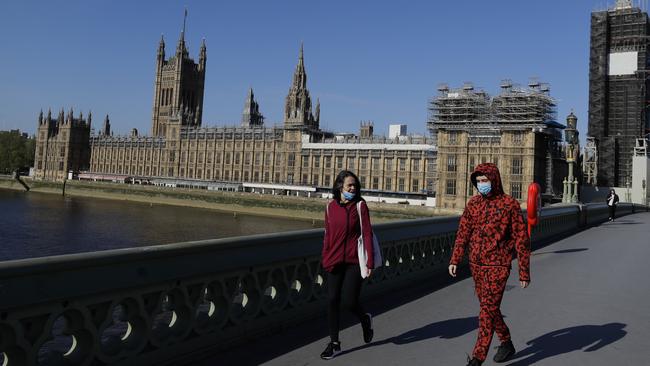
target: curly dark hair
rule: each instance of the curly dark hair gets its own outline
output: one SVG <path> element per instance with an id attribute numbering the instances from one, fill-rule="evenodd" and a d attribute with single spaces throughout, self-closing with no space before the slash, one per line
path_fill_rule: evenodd
<path id="1" fill-rule="evenodd" d="M 353 201 L 358 201 L 363 200 L 361 194 L 361 188 L 360 181 L 356 175 L 352 172 L 348 170 L 342 170 L 337 176 L 334 182 L 332 190 L 333 197 L 338 203 L 341 199 L 341 193 L 345 179 L 348 177 L 353 177 L 355 181 L 355 186 L 356 190 L 355 195 Z"/>

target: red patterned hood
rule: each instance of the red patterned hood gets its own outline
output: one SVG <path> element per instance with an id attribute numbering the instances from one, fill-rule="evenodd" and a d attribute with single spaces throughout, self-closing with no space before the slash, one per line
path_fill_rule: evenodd
<path id="1" fill-rule="evenodd" d="M 492 163 L 484 163 L 477 165 L 470 177 L 472 184 L 477 187 L 476 177 L 478 176 L 485 175 L 491 182 L 491 190 L 488 195 L 489 197 L 502 195 L 504 193 L 501 180 L 500 173 L 496 165 Z"/>

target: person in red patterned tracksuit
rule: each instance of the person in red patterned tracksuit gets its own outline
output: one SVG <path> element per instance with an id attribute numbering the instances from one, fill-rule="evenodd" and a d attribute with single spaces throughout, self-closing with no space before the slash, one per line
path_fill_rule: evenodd
<path id="1" fill-rule="evenodd" d="M 471 182 L 480 192 L 469 200 L 461 217 L 449 268 L 450 275 L 455 277 L 457 268 L 469 243 L 469 259 L 471 272 L 475 285 L 475 291 L 480 303 L 479 327 L 478 338 L 473 351 L 473 358 L 469 361 L 468 366 L 481 365 L 487 357 L 487 353 L 495 330 L 501 343 L 493 360 L 497 362 L 505 362 L 514 355 L 515 350 L 510 337 L 510 332 L 503 319 L 500 309 L 501 302 L 510 271 L 513 252 L 517 251 L 518 259 L 520 284 L 522 288 L 528 287 L 530 280 L 530 243 L 518 201 L 503 192 L 500 175 L 497 166 L 491 163 L 485 163 L 477 166 L 471 176 Z"/>

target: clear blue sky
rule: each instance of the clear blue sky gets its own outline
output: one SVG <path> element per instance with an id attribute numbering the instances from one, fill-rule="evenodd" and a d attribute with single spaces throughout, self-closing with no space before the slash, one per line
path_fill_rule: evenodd
<path id="1" fill-rule="evenodd" d="M 174 51 L 182 25 L 183 9 L 188 8 L 186 39 L 192 57 L 197 59 L 200 42 L 205 36 L 208 55 L 203 124 L 207 126 L 239 124 L 248 86 L 252 86 L 268 123 L 282 122 L 284 104 L 297 58 L 300 41 L 304 41 L 308 85 L 313 99 L 321 100 L 321 127 L 331 130 L 356 132 L 360 121 L 373 120 L 376 133 L 385 134 L 390 123 L 407 123 L 411 133 L 426 133 L 427 100 L 436 94 L 436 86 L 444 81 L 456 88 L 467 80 L 495 95 L 501 79 L 508 78 L 525 85 L 532 75 L 551 84 L 551 95 L 557 99 L 560 122 L 574 108 L 582 137 L 586 134 L 588 91 L 589 26 L 591 10 L 606 8 L 607 3 L 599 0 L 497 1 L 305 1 L 292 0 L 274 1 L 107 1 L 76 0 L 62 1 L 3 0 L 0 6 L 0 130 L 17 128 L 34 133 L 39 110 L 74 107 L 75 113 L 93 111 L 95 128 L 108 113 L 116 133 L 126 134 L 134 127 L 143 133 L 150 134 L 156 49 L 162 33 L 166 38 L 168 55 Z"/>

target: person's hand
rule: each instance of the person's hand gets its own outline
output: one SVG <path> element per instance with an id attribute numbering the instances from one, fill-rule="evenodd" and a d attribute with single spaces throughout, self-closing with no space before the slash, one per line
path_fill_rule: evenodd
<path id="1" fill-rule="evenodd" d="M 368 277 L 370 277 L 372 273 L 373 269 L 367 268 L 367 273 Z"/>
<path id="2" fill-rule="evenodd" d="M 450 276 L 455 277 L 456 277 L 456 274 L 457 266 L 452 264 L 450 265 L 449 265 L 448 269 Z"/>
<path id="3" fill-rule="evenodd" d="M 521 288 L 527 288 L 529 286 L 530 282 L 531 281 L 520 281 Z"/>

